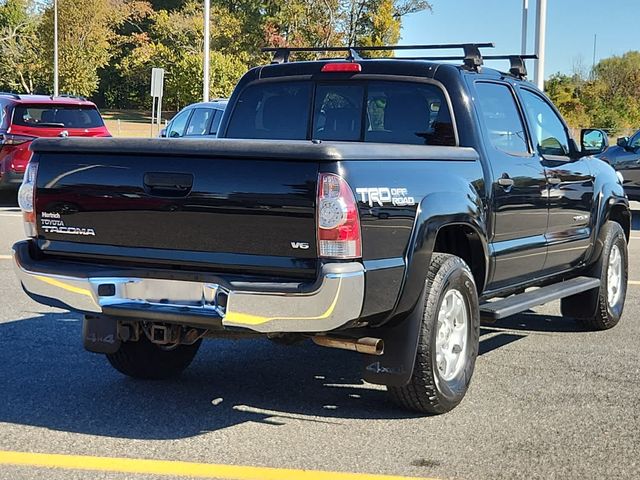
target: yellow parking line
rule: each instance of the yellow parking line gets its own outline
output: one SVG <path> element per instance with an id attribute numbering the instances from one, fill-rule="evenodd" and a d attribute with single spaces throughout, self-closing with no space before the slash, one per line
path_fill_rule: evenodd
<path id="1" fill-rule="evenodd" d="M 228 480 L 406 480 L 410 479 L 417 480 L 416 477 L 408 477 L 320 471 L 212 464 L 143 459 L 102 457 L 92 456 L 49 454 L 5 451 L 0 451 L 0 465 L 7 465 L 82 470 L 155 475 L 168 475 L 188 477 L 213 478 Z"/>
<path id="2" fill-rule="evenodd" d="M 12 258 L 12 256 L 10 255 L 0 255 L 0 260 L 8 260 Z"/>
<path id="3" fill-rule="evenodd" d="M 640 281 L 636 281 L 630 280 L 628 282 L 629 285 L 640 285 Z"/>

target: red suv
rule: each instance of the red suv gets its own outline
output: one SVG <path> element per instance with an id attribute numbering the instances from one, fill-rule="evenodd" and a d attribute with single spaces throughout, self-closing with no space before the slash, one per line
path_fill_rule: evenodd
<path id="1" fill-rule="evenodd" d="M 31 141 L 38 137 L 64 137 L 68 136 L 107 137 L 111 136 L 95 104 L 82 98 L 68 96 L 52 97 L 41 95 L 21 95 L 10 93 L 0 93 L 0 189 L 18 188 L 31 155 L 29 148 Z"/>

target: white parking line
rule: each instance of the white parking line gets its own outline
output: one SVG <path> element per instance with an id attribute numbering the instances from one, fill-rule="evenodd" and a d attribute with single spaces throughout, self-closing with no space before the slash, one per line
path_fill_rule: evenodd
<path id="1" fill-rule="evenodd" d="M 9 260 L 13 257 L 10 255 L 0 255 L 0 260 Z"/>

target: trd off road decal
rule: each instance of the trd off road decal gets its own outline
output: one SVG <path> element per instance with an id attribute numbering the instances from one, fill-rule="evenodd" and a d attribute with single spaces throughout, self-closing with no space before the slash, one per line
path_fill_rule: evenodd
<path id="1" fill-rule="evenodd" d="M 95 231 L 91 228 L 82 228 L 65 225 L 59 213 L 42 212 L 40 220 L 41 229 L 46 233 L 50 233 L 70 235 L 74 235 L 95 236 Z"/>
<path id="2" fill-rule="evenodd" d="M 369 188 L 356 188 L 356 192 L 362 202 L 367 203 L 371 208 L 375 204 L 379 206 L 383 206 L 386 204 L 391 204 L 394 206 L 410 206 L 415 205 L 415 201 L 414 197 L 408 195 L 408 190 L 405 188 L 372 187 L 371 187 Z"/>

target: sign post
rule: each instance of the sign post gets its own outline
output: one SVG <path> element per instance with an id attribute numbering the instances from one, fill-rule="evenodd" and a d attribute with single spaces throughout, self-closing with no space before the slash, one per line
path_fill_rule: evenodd
<path id="1" fill-rule="evenodd" d="M 154 123 L 157 123 L 159 133 L 161 122 L 162 102 L 165 70 L 161 68 L 153 68 L 151 78 L 151 88 L 150 92 L 152 97 L 151 120 L 151 136 L 154 137 Z"/>

